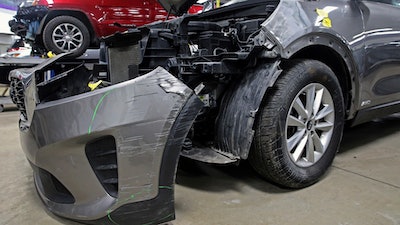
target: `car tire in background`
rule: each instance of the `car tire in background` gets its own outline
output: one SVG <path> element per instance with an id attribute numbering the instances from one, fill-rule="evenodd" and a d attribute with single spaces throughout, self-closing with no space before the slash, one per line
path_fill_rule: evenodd
<path id="1" fill-rule="evenodd" d="M 249 161 L 252 166 L 261 176 L 282 186 L 293 188 L 301 188 L 306 187 L 318 181 L 331 165 L 339 146 L 343 132 L 344 116 L 344 101 L 338 79 L 329 67 L 321 62 L 314 60 L 295 60 L 288 63 L 281 76 L 276 82 L 274 86 L 267 91 L 255 125 L 255 133 L 253 147 L 249 156 Z"/>
<path id="2" fill-rule="evenodd" d="M 70 57 L 76 57 L 82 55 L 90 45 L 90 34 L 87 27 L 79 20 L 73 17 L 69 16 L 59 16 L 50 20 L 45 27 L 43 31 L 43 39 L 44 45 L 48 51 L 51 51 L 57 54 L 67 52 L 73 52 Z"/>

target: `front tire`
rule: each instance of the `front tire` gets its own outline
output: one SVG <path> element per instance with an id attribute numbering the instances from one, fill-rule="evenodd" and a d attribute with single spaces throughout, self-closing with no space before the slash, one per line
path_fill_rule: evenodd
<path id="1" fill-rule="evenodd" d="M 313 60 L 297 60 L 291 62 L 272 88 L 267 92 L 255 126 L 255 134 L 252 148 L 249 158 L 250 163 L 255 170 L 265 178 L 285 187 L 296 188 L 302 188 L 310 185 L 318 181 L 330 166 L 338 149 L 342 136 L 344 120 L 344 108 L 342 92 L 337 78 L 330 68 L 321 62 Z"/>
<path id="2" fill-rule="evenodd" d="M 43 31 L 43 39 L 44 45 L 48 51 L 52 51 L 57 54 L 67 52 L 72 52 L 70 56 L 75 57 L 82 55 L 90 45 L 90 34 L 87 27 L 79 20 L 73 17 L 69 16 L 60 16 L 54 18 L 48 22 Z"/>

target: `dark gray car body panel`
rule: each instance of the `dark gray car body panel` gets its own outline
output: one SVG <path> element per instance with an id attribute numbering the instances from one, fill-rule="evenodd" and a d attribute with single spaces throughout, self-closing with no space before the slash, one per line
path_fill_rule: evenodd
<path id="1" fill-rule="evenodd" d="M 355 125 L 367 119 L 362 118 L 360 122 L 355 114 L 359 111 L 371 107 L 378 109 L 380 105 L 390 103 L 397 104 L 400 97 L 400 90 L 398 86 L 393 84 L 400 82 L 400 53 L 399 49 L 400 33 L 400 18 L 396 15 L 400 14 L 400 7 L 373 1 L 330 1 L 327 5 L 320 2 L 282 1 L 275 12 L 263 25 L 263 29 L 279 48 L 279 54 L 286 59 L 309 46 L 320 45 L 328 47 L 340 55 L 346 64 L 350 77 L 352 87 L 351 91 L 352 101 L 348 114 L 348 119 L 355 119 Z M 317 8 L 326 10 L 332 22 L 332 27 L 321 26 L 320 18 L 316 12 Z M 374 117 L 372 112 L 370 117 Z M 290 25 L 291 29 L 287 29 Z"/>
<path id="2" fill-rule="evenodd" d="M 20 125 L 25 127 L 25 131 L 21 131 L 22 146 L 29 161 L 36 166 L 52 173 L 70 191 L 77 201 L 72 204 L 59 204 L 51 201 L 43 194 L 40 182 L 36 177 L 38 191 L 43 201 L 50 210 L 58 215 L 76 220 L 95 220 L 106 216 L 123 205 L 153 199 L 158 196 L 160 187 L 173 191 L 171 184 L 159 184 L 159 176 L 164 150 L 173 126 L 184 106 L 194 93 L 177 79 L 163 69 L 159 68 L 146 75 L 106 88 L 60 100 L 34 106 L 35 100 L 27 99 L 34 105 L 27 104 L 28 121 Z M 119 190 L 118 199 L 112 197 L 103 189 L 85 156 L 85 144 L 91 140 L 108 135 L 115 137 L 117 145 L 119 172 Z M 195 115 L 185 125 L 189 129 L 196 113 L 201 107 L 201 101 L 196 98 L 189 103 L 197 106 L 190 111 Z M 31 93 L 30 89 L 35 89 L 35 84 L 32 80 L 27 87 L 27 93 Z"/>

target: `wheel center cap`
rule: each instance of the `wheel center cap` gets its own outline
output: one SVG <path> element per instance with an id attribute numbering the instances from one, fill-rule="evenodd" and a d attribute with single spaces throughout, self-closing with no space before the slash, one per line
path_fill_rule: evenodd
<path id="1" fill-rule="evenodd" d="M 312 121 L 308 121 L 306 126 L 307 130 L 312 130 L 313 128 L 313 122 Z"/>

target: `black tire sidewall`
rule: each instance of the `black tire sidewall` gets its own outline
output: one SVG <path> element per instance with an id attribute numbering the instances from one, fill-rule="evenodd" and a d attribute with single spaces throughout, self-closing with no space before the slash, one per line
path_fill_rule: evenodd
<path id="1" fill-rule="evenodd" d="M 43 31 L 43 39 L 44 45 L 48 51 L 51 51 L 57 54 L 59 54 L 65 52 L 58 48 L 58 46 L 53 42 L 52 38 L 52 34 L 55 28 L 61 24 L 64 23 L 69 23 L 75 25 L 82 32 L 83 38 L 83 42 L 81 46 L 77 49 L 72 52 L 69 56 L 72 57 L 76 57 L 82 55 L 90 45 L 90 34 L 87 27 L 81 21 L 74 17 L 68 16 L 59 16 L 50 20 L 45 27 Z"/>
<path id="2" fill-rule="evenodd" d="M 267 125 L 261 124 L 262 119 L 258 118 L 255 129 L 256 133 L 254 143 L 255 148 L 266 147 L 268 149 L 259 149 L 251 153 L 250 162 L 257 171 L 266 178 L 286 187 L 297 188 L 302 188 L 311 185 L 319 180 L 331 165 L 339 146 L 341 140 L 343 129 L 344 107 L 342 93 L 338 80 L 330 68 L 321 62 L 313 60 L 296 60 L 290 62 L 276 82 L 272 91 L 266 93 L 259 117 L 267 115 L 271 118 L 271 112 L 275 114 L 272 117 L 273 123 Z M 287 148 L 285 134 L 287 116 L 292 103 L 295 98 L 303 88 L 312 83 L 317 83 L 322 85 L 329 90 L 332 97 L 335 110 L 335 121 L 332 136 L 329 144 L 324 154 L 317 162 L 310 166 L 306 167 L 301 167 L 294 163 Z M 279 105 L 269 107 L 272 101 Z M 258 132 L 265 132 L 263 135 Z M 270 139 L 265 139 L 266 135 Z M 264 128 L 269 126 L 269 129 Z M 277 108 L 279 110 L 272 110 Z"/>
<path id="3" fill-rule="evenodd" d="M 290 106 L 297 95 L 304 87 L 312 83 L 317 83 L 322 85 L 329 90 L 333 100 L 335 111 L 335 120 L 332 137 L 326 150 L 322 157 L 313 165 L 306 167 L 300 167 L 294 163 L 289 154 L 284 137 L 282 139 L 282 154 L 289 168 L 294 174 L 295 176 L 300 178 L 299 182 L 304 183 L 312 183 L 322 176 L 331 164 L 338 149 L 339 144 L 341 140 L 343 127 L 343 101 L 342 95 L 338 81 L 332 71 L 327 67 L 316 61 L 311 61 L 313 66 L 309 67 L 305 74 L 300 74 L 303 78 L 300 83 L 293 82 L 288 89 L 287 98 L 285 105 L 279 113 L 279 125 L 280 123 L 279 130 L 283 135 L 285 132 L 286 124 L 286 120 L 288 116 Z"/>

